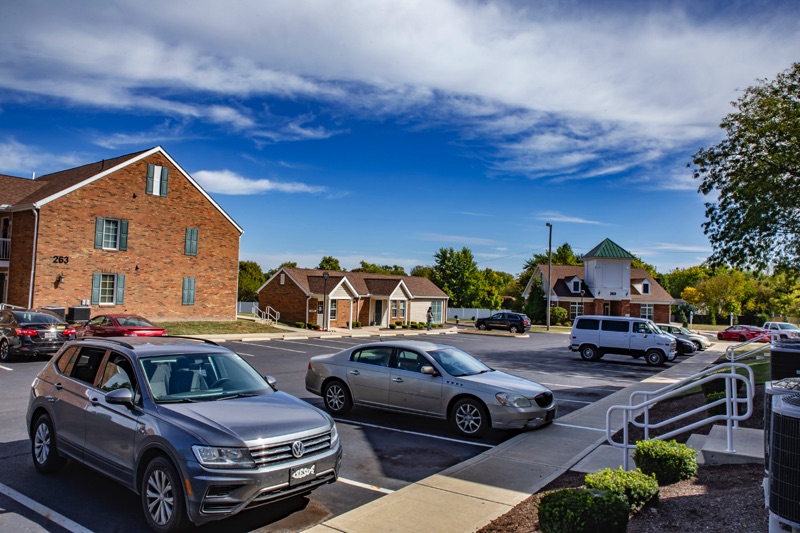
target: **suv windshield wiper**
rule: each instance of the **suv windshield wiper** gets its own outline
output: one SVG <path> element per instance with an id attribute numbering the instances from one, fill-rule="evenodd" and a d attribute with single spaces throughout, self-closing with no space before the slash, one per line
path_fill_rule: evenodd
<path id="1" fill-rule="evenodd" d="M 238 393 L 230 395 L 218 397 L 216 400 L 225 400 L 239 398 L 241 398 L 254 397 L 259 395 L 255 393 L 249 393 L 241 392 L 243 393 Z"/>
<path id="2" fill-rule="evenodd" d="M 158 403 L 196 403 L 199 401 L 194 399 L 188 398 L 176 398 L 174 399 L 159 399 L 155 401 Z"/>

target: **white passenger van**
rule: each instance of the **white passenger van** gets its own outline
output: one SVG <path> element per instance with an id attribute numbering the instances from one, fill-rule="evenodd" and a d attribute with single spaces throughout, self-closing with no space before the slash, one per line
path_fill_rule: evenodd
<path id="1" fill-rule="evenodd" d="M 667 360 L 672 361 L 675 357 L 677 344 L 674 337 L 664 334 L 651 320 L 640 318 L 602 316 L 596 315 L 584 315 L 576 318 L 573 324 L 570 339 L 570 350 L 579 352 L 582 359 L 589 361 L 598 360 L 608 353 L 630 355 L 635 358 L 644 356 L 647 363 L 652 366 L 663 365 Z"/>

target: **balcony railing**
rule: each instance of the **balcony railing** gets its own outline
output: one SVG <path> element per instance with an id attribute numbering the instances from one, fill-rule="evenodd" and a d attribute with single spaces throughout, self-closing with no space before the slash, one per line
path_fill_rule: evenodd
<path id="1" fill-rule="evenodd" d="M 0 261 L 9 261 L 10 257 L 10 238 L 0 238 Z"/>

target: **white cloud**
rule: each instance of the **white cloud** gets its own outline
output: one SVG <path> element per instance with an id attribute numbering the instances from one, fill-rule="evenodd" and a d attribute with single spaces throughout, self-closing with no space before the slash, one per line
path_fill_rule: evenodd
<path id="1" fill-rule="evenodd" d="M 584 224 L 593 225 L 609 225 L 599 221 L 590 220 L 579 217 L 566 215 L 556 212 L 544 212 L 535 217 L 538 220 L 562 223 Z"/>
<path id="2" fill-rule="evenodd" d="M 200 170 L 191 174 L 202 186 L 207 192 L 232 195 L 244 195 L 271 192 L 296 193 L 321 193 L 326 191 L 326 187 L 308 185 L 303 183 L 291 182 L 280 182 L 267 179 L 250 179 L 228 170 L 213 171 L 207 170 Z"/>
<path id="3" fill-rule="evenodd" d="M 12 138 L 8 138 L 0 141 L 0 173 L 20 177 L 31 177 L 34 173 L 38 176 L 80 165 L 80 158 L 73 154 L 54 155 L 33 146 L 29 146 L 19 142 Z"/>
<path id="4" fill-rule="evenodd" d="M 715 135 L 717 124 L 741 89 L 762 77 L 771 77 L 795 61 L 800 30 L 797 6 L 790 2 L 778 4 L 715 3 L 713 14 L 694 2 L 596 4 L 592 2 L 411 0 L 404 2 L 357 0 L 322 3 L 311 0 L 241 1 L 234 7 L 212 0 L 197 0 L 190 5 L 149 0 L 106 5 L 29 0 L 4 9 L 4 31 L 0 36 L 0 86 L 6 93 L 57 97 L 79 105 L 152 112 L 202 120 L 275 141 L 319 139 L 345 132 L 315 124 L 288 122 L 282 130 L 263 124 L 260 109 L 248 109 L 251 97 L 309 98 L 347 113 L 375 119 L 387 114 L 413 117 L 410 123 L 445 120 L 466 139 L 481 137 L 496 146 L 494 172 L 534 177 L 601 178 L 647 164 L 650 158 L 675 150 L 690 150 Z M 685 182 L 678 180 L 668 187 L 682 189 Z"/>

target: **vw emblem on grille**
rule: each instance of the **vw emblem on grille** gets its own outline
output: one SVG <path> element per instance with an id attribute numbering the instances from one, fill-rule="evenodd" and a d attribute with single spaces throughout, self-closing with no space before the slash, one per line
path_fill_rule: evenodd
<path id="1" fill-rule="evenodd" d="M 301 441 L 296 441 L 292 443 L 292 453 L 295 458 L 299 458 L 303 456 L 305 451 L 303 442 Z"/>

